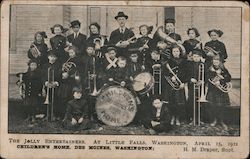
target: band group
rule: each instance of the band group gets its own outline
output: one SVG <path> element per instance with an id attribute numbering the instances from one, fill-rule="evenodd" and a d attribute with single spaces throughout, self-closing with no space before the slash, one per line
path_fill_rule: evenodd
<path id="1" fill-rule="evenodd" d="M 90 33 L 89 37 L 79 32 L 81 25 L 79 20 L 72 21 L 69 30 L 56 23 L 51 29 L 54 36 L 49 39 L 49 45 L 43 41 L 47 36 L 45 32 L 41 31 L 36 32 L 32 43 L 27 54 L 29 59 L 27 72 L 17 73 L 19 79 L 17 83 L 20 87 L 20 93 L 23 98 L 24 104 L 29 107 L 27 114 L 30 123 L 35 123 L 38 118 L 43 118 L 49 121 L 60 120 L 65 129 L 90 129 L 93 122 L 100 124 L 107 124 L 107 119 L 114 126 L 119 126 L 112 118 L 119 118 L 115 111 L 122 113 L 131 113 L 121 107 L 127 102 L 117 94 L 117 98 L 112 99 L 105 104 L 98 105 L 98 96 L 112 89 L 122 91 L 135 101 L 136 111 L 135 115 L 124 117 L 124 125 L 132 124 L 141 125 L 149 129 L 151 133 L 166 132 L 177 126 L 184 124 L 203 125 L 201 114 L 211 114 L 212 118 L 210 125 L 215 126 L 219 123 L 224 129 L 228 129 L 222 117 L 226 106 L 231 106 L 228 93 L 232 87 L 230 74 L 224 65 L 228 57 L 225 45 L 220 41 L 223 31 L 212 28 L 208 31 L 208 35 L 200 35 L 198 29 L 194 27 L 186 29 L 189 39 L 183 40 L 180 35 L 175 32 L 175 19 L 166 19 L 164 26 L 158 28 L 152 33 L 153 27 L 146 24 L 139 26 L 140 36 L 136 38 L 132 28 L 127 28 L 126 23 L 130 18 L 123 12 L 119 12 L 114 18 L 119 27 L 108 36 L 100 35 L 101 26 L 97 23 L 90 24 L 89 29 Z M 203 45 L 200 40 L 200 36 L 208 36 L 212 39 Z M 110 117 L 105 119 L 99 111 L 107 113 Z M 202 109 L 205 104 L 208 108 L 204 113 Z M 150 38 L 149 34 L 153 34 L 153 38 Z"/>

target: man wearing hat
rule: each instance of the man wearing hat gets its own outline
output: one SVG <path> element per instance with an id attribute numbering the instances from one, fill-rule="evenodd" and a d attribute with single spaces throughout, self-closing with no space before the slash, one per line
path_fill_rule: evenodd
<path id="1" fill-rule="evenodd" d="M 165 22 L 165 29 L 162 30 L 164 31 L 167 36 L 167 37 L 171 39 L 172 42 L 172 39 L 176 41 L 176 42 L 180 44 L 182 43 L 181 38 L 181 36 L 175 32 L 175 20 L 173 19 L 166 19 Z M 169 47 L 171 47 L 171 43 L 171 42 L 164 38 L 165 37 L 160 36 L 158 31 L 159 29 L 158 27 L 158 29 L 154 35 L 153 38 L 153 43 L 155 47 L 159 41 L 163 41 L 167 42 L 168 45 L 170 45 Z"/>
<path id="2" fill-rule="evenodd" d="M 118 14 L 115 18 L 119 25 L 119 28 L 113 31 L 112 32 L 110 36 L 110 41 L 108 42 L 112 45 L 115 45 L 118 49 L 118 55 L 121 56 L 128 57 L 127 53 L 127 49 L 130 44 L 133 40 L 131 39 L 134 35 L 133 31 L 127 28 L 126 26 L 126 22 L 128 18 L 129 17 L 122 12 L 118 12 Z"/>
<path id="3" fill-rule="evenodd" d="M 67 36 L 67 38 L 68 42 L 75 46 L 79 51 L 79 55 L 81 56 L 86 52 L 84 51 L 85 49 L 87 36 L 81 33 L 80 33 L 79 29 L 80 31 L 81 23 L 78 21 L 80 20 L 75 20 L 71 22 L 71 27 L 73 31 L 73 33 Z"/>

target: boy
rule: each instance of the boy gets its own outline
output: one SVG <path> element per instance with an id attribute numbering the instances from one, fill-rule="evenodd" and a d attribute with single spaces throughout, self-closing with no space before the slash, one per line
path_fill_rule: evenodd
<path id="1" fill-rule="evenodd" d="M 64 119 L 63 120 L 63 126 L 68 129 L 79 130 L 89 129 L 90 127 L 90 121 L 89 121 L 87 113 L 88 113 L 88 107 L 87 102 L 82 96 L 82 91 L 80 88 L 74 87 L 73 90 L 73 95 L 74 99 L 70 100 L 67 104 L 67 107 Z"/>
<path id="2" fill-rule="evenodd" d="M 144 70 L 145 70 L 145 66 L 140 62 L 138 60 L 139 56 L 138 55 L 138 51 L 134 49 L 130 49 L 129 52 L 130 50 L 130 60 L 128 64 L 128 68 L 130 79 L 132 82 L 134 78 L 134 77 L 140 73 Z"/>
<path id="3" fill-rule="evenodd" d="M 79 51 L 79 55 L 80 57 L 84 55 L 85 51 L 86 43 L 87 36 L 83 34 L 79 31 L 81 26 L 81 24 L 79 20 L 75 20 L 71 22 L 71 27 L 73 31 L 73 33 L 67 36 L 67 39 L 70 44 L 71 42 L 71 45 L 76 46 Z"/>

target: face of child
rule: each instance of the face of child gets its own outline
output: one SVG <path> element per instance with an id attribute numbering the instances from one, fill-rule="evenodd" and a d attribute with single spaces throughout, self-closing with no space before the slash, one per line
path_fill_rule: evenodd
<path id="1" fill-rule="evenodd" d="M 91 25 L 90 28 L 91 33 L 96 34 L 100 33 L 99 32 L 98 28 L 94 25 Z"/>
<path id="2" fill-rule="evenodd" d="M 167 44 L 165 42 L 161 41 L 160 41 L 157 43 L 157 47 L 161 50 L 165 50 L 167 48 Z"/>
<path id="3" fill-rule="evenodd" d="M 110 50 L 108 53 L 108 54 L 110 58 L 111 59 L 115 59 L 116 55 L 116 52 L 114 50 Z"/>
<path id="4" fill-rule="evenodd" d="M 154 60 L 158 60 L 158 59 L 160 55 L 158 53 L 154 52 L 151 53 L 151 58 Z"/>
<path id="5" fill-rule="evenodd" d="M 174 24 L 172 23 L 166 23 L 166 30 L 170 32 L 170 33 L 174 32 L 175 28 Z"/>
<path id="6" fill-rule="evenodd" d="M 140 29 L 140 31 L 142 35 L 143 36 L 147 35 L 147 31 L 148 33 L 147 28 L 146 26 L 142 26 Z"/>
<path id="7" fill-rule="evenodd" d="M 54 27 L 54 32 L 56 35 L 60 35 L 62 32 L 61 28 L 59 27 Z"/>
<path id="8" fill-rule="evenodd" d="M 41 36 L 43 35 L 37 34 L 36 36 L 36 40 L 38 43 L 42 42 L 43 37 Z"/>
<path id="9" fill-rule="evenodd" d="M 174 48 L 173 47 L 172 52 L 174 58 L 179 58 L 180 56 L 180 52 L 179 48 Z"/>
<path id="10" fill-rule="evenodd" d="M 76 33 L 80 30 L 80 26 L 78 25 L 75 26 L 71 29 Z"/>
<path id="11" fill-rule="evenodd" d="M 138 55 L 136 54 L 130 56 L 131 61 L 135 63 L 135 61 L 136 63 L 138 59 Z"/>
<path id="12" fill-rule="evenodd" d="M 192 52 L 191 52 L 187 54 L 187 60 L 189 61 L 193 61 L 193 57 Z"/>
<path id="13" fill-rule="evenodd" d="M 93 47 L 87 47 L 86 51 L 89 56 L 93 56 L 95 52 Z"/>
<path id="14" fill-rule="evenodd" d="M 124 60 L 120 60 L 120 62 L 119 60 L 117 64 L 119 68 L 124 68 L 126 65 L 126 61 Z"/>
<path id="15" fill-rule="evenodd" d="M 217 67 L 219 66 L 220 62 L 221 61 L 217 59 L 213 59 L 213 65 Z"/>
<path id="16" fill-rule="evenodd" d="M 189 30 L 189 34 L 188 35 L 190 39 L 195 39 L 196 37 L 195 31 L 193 30 Z"/>
<path id="17" fill-rule="evenodd" d="M 76 54 L 74 50 L 72 49 L 71 49 L 67 52 L 69 53 L 69 57 L 73 58 L 73 56 L 74 58 Z"/>
<path id="18" fill-rule="evenodd" d="M 49 63 L 54 64 L 52 63 L 56 63 L 55 62 L 57 58 L 57 57 L 53 55 L 49 55 L 49 57 L 48 55 Z"/>
<path id="19" fill-rule="evenodd" d="M 33 62 L 29 64 L 31 65 L 29 66 L 31 71 L 32 71 L 36 70 L 37 66 L 37 63 Z"/>
<path id="20" fill-rule="evenodd" d="M 196 62 L 200 62 L 201 58 L 201 56 L 196 54 L 193 54 L 193 61 Z"/>
<path id="21" fill-rule="evenodd" d="M 125 17 L 119 17 L 118 16 L 117 21 L 120 27 L 124 27 L 127 20 Z"/>
<path id="22" fill-rule="evenodd" d="M 211 32 L 210 35 L 211 40 L 213 40 L 214 41 L 218 39 L 218 34 L 214 32 Z"/>
<path id="23" fill-rule="evenodd" d="M 161 108 L 163 103 L 162 103 L 160 99 L 155 99 L 153 102 L 153 106 L 156 108 Z"/>
<path id="24" fill-rule="evenodd" d="M 80 99 L 82 97 L 82 93 L 80 92 L 74 92 L 73 96 L 75 100 L 76 99 Z"/>

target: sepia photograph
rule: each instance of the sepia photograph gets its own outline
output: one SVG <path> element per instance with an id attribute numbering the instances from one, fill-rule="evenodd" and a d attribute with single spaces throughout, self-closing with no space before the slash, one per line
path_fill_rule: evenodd
<path id="1" fill-rule="evenodd" d="M 244 39 L 248 32 L 244 25 L 247 18 L 246 7 L 240 2 L 235 5 L 216 5 L 197 3 L 178 4 L 164 3 L 109 2 L 97 3 L 85 2 L 72 3 L 68 1 L 56 3 L 43 2 L 31 3 L 8 3 L 8 15 L 1 14 L 3 21 L 7 18 L 6 29 L 8 38 L 1 38 L 4 42 L 5 52 L 1 52 L 1 85 L 7 88 L 1 93 L 6 112 L 4 120 L 7 129 L 4 133 L 13 136 L 29 135 L 35 140 L 6 138 L 9 144 L 24 142 L 15 148 L 38 148 L 26 143 L 39 144 L 42 135 L 61 135 L 68 142 L 76 138 L 89 140 L 93 137 L 93 144 L 99 144 L 95 137 L 112 138 L 122 138 L 121 134 L 129 139 L 141 137 L 145 138 L 154 137 L 172 138 L 178 137 L 209 137 L 201 144 L 210 148 L 199 148 L 199 153 L 206 152 L 223 153 L 230 152 L 235 153 L 234 146 L 238 148 L 239 142 L 222 143 L 221 147 L 226 145 L 233 149 L 219 149 L 221 142 L 210 143 L 210 138 L 217 139 L 227 137 L 242 139 L 243 125 L 249 125 L 249 103 L 242 92 L 248 94 L 248 58 L 249 50 L 243 50 L 249 47 L 249 38 Z M 148 151 L 156 149 L 146 141 L 128 140 L 129 145 L 141 145 L 150 147 L 140 147 Z M 128 142 L 124 140 L 114 141 L 106 140 L 106 146 L 94 147 L 94 149 L 113 149 L 107 144 L 122 145 Z M 190 143 L 184 143 L 183 151 L 191 152 Z M 197 138 L 191 145 L 200 146 L 200 142 L 196 143 Z M 53 141 L 43 139 L 45 145 Z M 151 144 L 160 144 L 155 139 Z M 166 146 L 167 142 L 159 142 Z M 72 139 L 66 135 L 73 135 Z M 213 144 L 217 150 L 212 149 Z M 192 152 L 197 150 L 192 147 Z M 39 140 L 34 139 L 39 136 Z"/>

